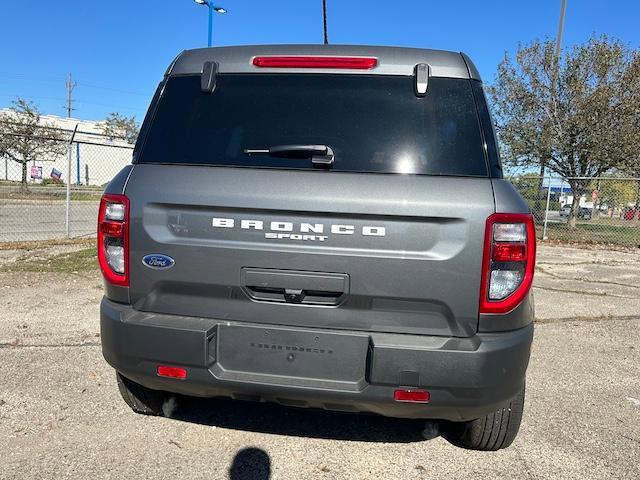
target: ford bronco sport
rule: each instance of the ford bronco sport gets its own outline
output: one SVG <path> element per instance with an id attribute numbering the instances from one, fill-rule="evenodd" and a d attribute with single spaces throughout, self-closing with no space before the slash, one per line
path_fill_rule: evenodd
<path id="1" fill-rule="evenodd" d="M 523 411 L 525 376 L 533 333 L 533 302 L 531 293 L 535 256 L 535 228 L 527 206 L 502 175 L 495 136 L 478 72 L 467 55 L 443 51 L 378 47 L 292 45 L 209 48 L 182 52 L 170 65 L 151 102 L 131 162 L 109 184 L 100 205 L 98 224 L 98 259 L 106 283 L 101 307 L 102 354 L 115 370 L 123 398 L 135 412 L 161 415 L 163 400 L 174 394 L 275 402 L 287 405 L 441 421 L 443 434 L 458 446 L 491 451 L 509 446 L 517 434 Z"/>

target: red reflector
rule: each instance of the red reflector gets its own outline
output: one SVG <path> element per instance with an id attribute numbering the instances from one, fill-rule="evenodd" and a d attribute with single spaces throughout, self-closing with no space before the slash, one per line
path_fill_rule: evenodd
<path id="1" fill-rule="evenodd" d="M 109 221 L 101 223 L 100 227 L 101 233 L 107 236 L 112 237 L 116 237 L 121 238 L 124 232 L 124 228 L 123 223 L 119 222 L 107 222 Z"/>
<path id="2" fill-rule="evenodd" d="M 394 393 L 394 400 L 400 402 L 428 403 L 430 399 L 430 395 L 428 391 L 423 390 L 405 389 L 397 389 Z"/>
<path id="3" fill-rule="evenodd" d="M 180 379 L 184 379 L 187 377 L 187 373 L 186 369 L 182 368 L 163 365 L 159 365 L 157 368 L 157 372 L 158 376 L 173 378 Z"/>
<path id="4" fill-rule="evenodd" d="M 502 243 L 496 243 L 493 248 L 493 253 L 492 260 L 499 262 L 515 262 L 526 261 L 527 259 L 526 244 Z"/>
<path id="5" fill-rule="evenodd" d="M 364 70 L 371 69 L 377 66 L 377 58 L 371 57 L 339 57 L 317 56 L 262 56 L 253 58 L 253 65 L 257 67 L 266 68 L 315 68 L 338 69 L 355 69 Z"/>

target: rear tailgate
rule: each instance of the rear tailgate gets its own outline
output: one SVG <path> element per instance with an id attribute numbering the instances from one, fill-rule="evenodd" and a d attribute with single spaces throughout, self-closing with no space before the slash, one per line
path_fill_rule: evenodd
<path id="1" fill-rule="evenodd" d="M 134 308 L 144 311 L 291 326 L 470 337 L 477 330 L 479 293 L 485 219 L 495 210 L 490 179 L 291 170 L 280 170 L 199 166 L 139 164 L 134 167 L 125 190 L 131 201 L 130 294 Z M 141 259 L 147 254 L 165 254 L 176 262 L 170 269 L 150 269 Z"/>

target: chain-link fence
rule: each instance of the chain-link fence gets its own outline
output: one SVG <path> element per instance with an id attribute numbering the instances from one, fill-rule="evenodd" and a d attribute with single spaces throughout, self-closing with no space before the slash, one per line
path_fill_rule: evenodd
<path id="1" fill-rule="evenodd" d="M 99 201 L 105 186 L 123 167 L 131 162 L 133 147 L 123 142 L 115 142 L 103 137 L 94 135 L 90 138 L 80 139 L 66 144 L 61 150 L 65 152 L 52 158 L 45 158 L 23 164 L 10 159 L 0 157 L 0 242 L 28 241 L 88 237 L 95 235 Z"/>
<path id="2" fill-rule="evenodd" d="M 595 179 L 575 178 L 540 177 L 524 175 L 510 179 L 528 203 L 535 217 L 539 239 L 572 243 L 600 244 L 633 247 L 640 247 L 640 178 L 599 178 Z"/>
<path id="3" fill-rule="evenodd" d="M 0 158 L 0 242 L 41 240 L 86 237 L 95 235 L 97 212 L 100 197 L 105 186 L 123 167 L 131 162 L 132 146 L 122 142 L 113 142 L 104 137 L 80 137 L 65 147 L 65 153 L 57 157 L 30 162 L 24 165 L 9 159 Z M 634 247 L 640 246 L 640 178 L 568 179 L 523 175 L 509 178 L 528 203 L 536 219 L 539 239 L 567 242 L 607 244 Z M 574 203 L 574 190 L 579 189 Z"/>

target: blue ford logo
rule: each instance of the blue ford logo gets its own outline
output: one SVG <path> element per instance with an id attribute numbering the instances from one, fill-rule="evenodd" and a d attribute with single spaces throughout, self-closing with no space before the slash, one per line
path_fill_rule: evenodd
<path id="1" fill-rule="evenodd" d="M 174 259 L 166 255 L 162 254 L 149 254 L 144 256 L 142 260 L 143 264 L 148 267 L 154 269 L 167 269 L 172 267 L 175 263 Z"/>

